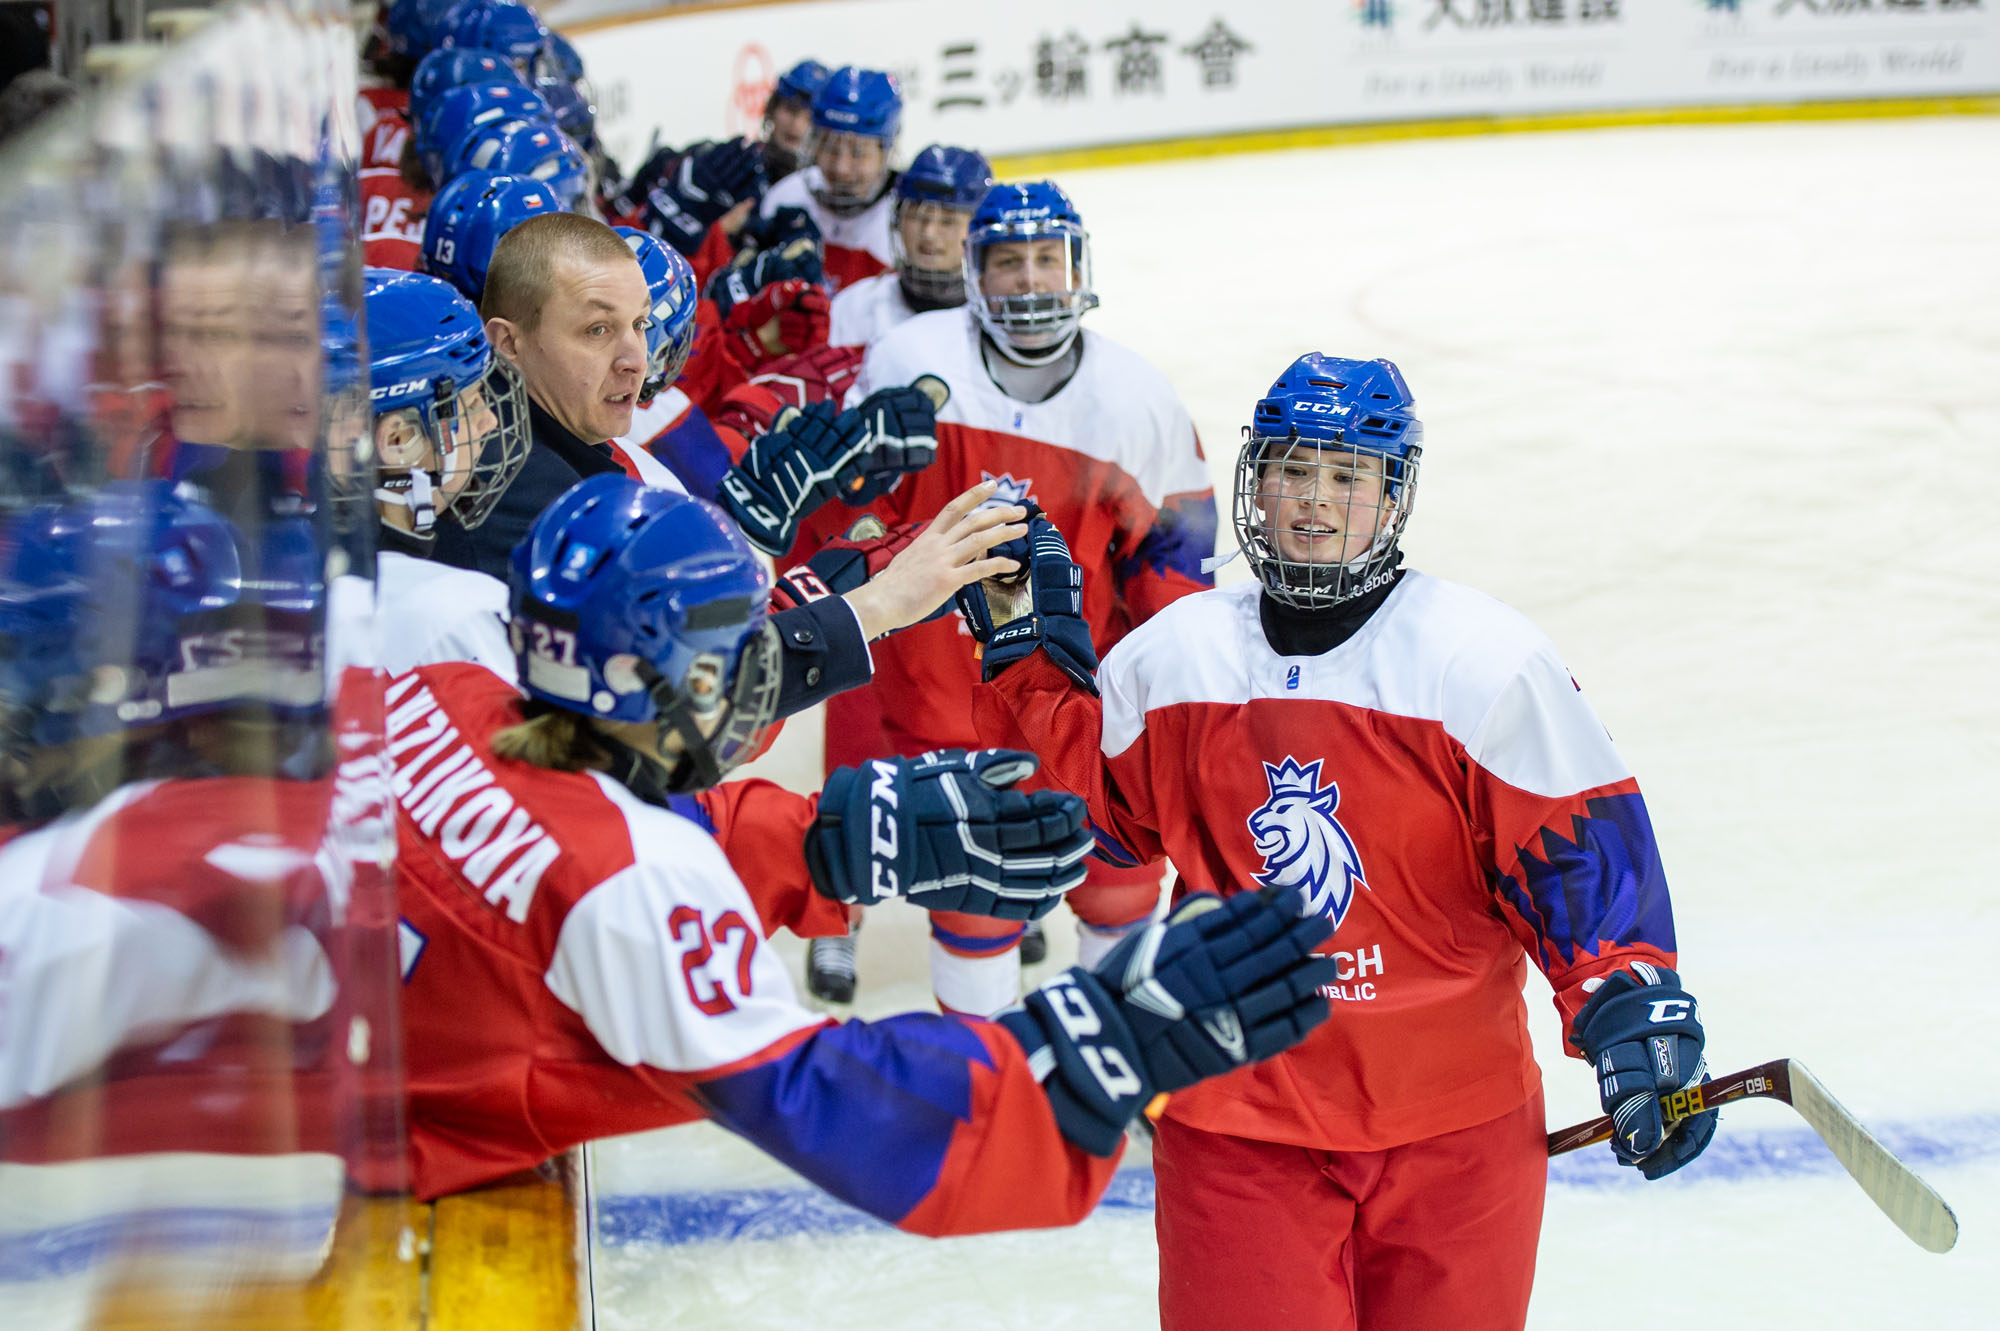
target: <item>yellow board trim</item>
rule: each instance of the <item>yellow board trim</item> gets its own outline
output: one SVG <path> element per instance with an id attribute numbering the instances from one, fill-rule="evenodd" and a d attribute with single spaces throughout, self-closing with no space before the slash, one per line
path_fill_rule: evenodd
<path id="1" fill-rule="evenodd" d="M 1038 177 L 1069 171 L 1140 164 L 1218 155 L 1474 135 L 1649 126 L 2000 114 L 2000 96 L 1957 96 L 1853 101 L 1664 107 L 1333 125 L 1269 131 L 1252 131 L 994 157 L 994 171 L 1002 178 Z"/>

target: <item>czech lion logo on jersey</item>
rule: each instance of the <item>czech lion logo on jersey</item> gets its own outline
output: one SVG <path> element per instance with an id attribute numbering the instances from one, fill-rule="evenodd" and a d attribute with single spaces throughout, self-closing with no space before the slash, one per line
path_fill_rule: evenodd
<path id="1" fill-rule="evenodd" d="M 1327 914 L 1338 927 L 1353 902 L 1355 889 L 1367 887 L 1358 850 L 1334 814 L 1340 799 L 1339 787 L 1331 781 L 1320 787 L 1321 759 L 1302 766 L 1288 755 L 1280 765 L 1262 764 L 1270 789 L 1269 799 L 1246 819 L 1256 850 L 1264 857 L 1264 868 L 1254 876 L 1264 886 L 1297 889 L 1306 900 L 1305 915 Z"/>

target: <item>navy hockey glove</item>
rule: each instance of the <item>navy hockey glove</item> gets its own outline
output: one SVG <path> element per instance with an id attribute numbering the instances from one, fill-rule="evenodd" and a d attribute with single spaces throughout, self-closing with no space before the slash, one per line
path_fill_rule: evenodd
<path id="1" fill-rule="evenodd" d="M 869 442 L 868 451 L 837 478 L 837 493 L 849 506 L 862 507 L 894 489 L 904 475 L 927 468 L 936 458 L 935 418 L 949 392 L 936 376 L 921 376 L 913 385 L 883 388 L 869 395 L 850 414 L 858 416 Z"/>
<path id="2" fill-rule="evenodd" d="M 1060 531 L 1038 511 L 1029 518 L 1025 564 L 1028 574 L 1024 603 L 1012 616 L 994 606 L 985 583 L 973 583 L 957 592 L 958 605 L 975 640 L 983 644 L 982 675 L 986 681 L 1039 648 L 1092 696 L 1098 693 L 1094 675 L 1099 662 L 1081 608 L 1082 575 Z M 994 553 L 1022 557 L 1009 543 L 996 547 Z"/>
<path id="3" fill-rule="evenodd" d="M 720 143 L 697 143 L 670 166 L 658 155 L 641 170 L 660 172 L 646 190 L 640 216 L 646 229 L 689 257 L 699 250 L 709 227 L 742 200 L 761 192 L 763 167 L 760 146 L 739 138 Z"/>
<path id="4" fill-rule="evenodd" d="M 781 555 L 795 540 L 798 523 L 834 495 L 834 478 L 849 457 L 859 449 L 860 437 L 847 438 L 834 402 L 823 402 L 781 412 L 772 429 L 752 442 L 740 463 L 727 470 L 721 481 L 716 501 L 733 517 L 752 543 L 770 555 Z"/>
<path id="5" fill-rule="evenodd" d="M 776 249 L 760 253 L 745 252 L 711 278 L 706 295 L 716 306 L 719 315 L 726 319 L 734 308 L 774 283 L 796 278 L 817 285 L 823 280 L 822 256 L 817 240 L 801 236 Z"/>
<path id="6" fill-rule="evenodd" d="M 1086 876 L 1083 861 L 1094 845 L 1081 799 L 1054 791 L 1020 792 L 1009 787 L 1036 770 L 1038 760 L 1026 753 L 991 749 L 978 751 L 942 750 L 911 759 L 872 759 L 858 768 L 840 767 L 828 776 L 806 844 L 807 865 L 815 886 L 826 896 L 846 904 L 875 905 L 898 895 L 928 910 L 952 910 L 1010 920 L 1039 919 Z"/>
<path id="7" fill-rule="evenodd" d="M 1684 1120 L 1670 1131 L 1665 1127 L 1660 1098 L 1707 1081 L 1703 1033 L 1695 1000 L 1683 989 L 1675 971 L 1643 962 L 1635 962 L 1598 982 L 1576 1019 L 1569 1037 L 1596 1068 L 1601 1104 L 1613 1120 L 1612 1149 L 1621 1163 L 1636 1166 L 1647 1179 L 1658 1179 L 1700 1155 L 1716 1130 L 1716 1114 L 1706 1113 Z"/>
<path id="8" fill-rule="evenodd" d="M 773 251 L 785 248 L 798 238 L 809 239 L 820 249 L 823 239 L 821 231 L 805 207 L 789 206 L 775 209 L 769 217 L 757 213 L 747 220 L 738 238 L 744 252 L 757 253 Z"/>
<path id="9" fill-rule="evenodd" d="M 997 1018 L 1021 1044 L 1067 1138 L 1093 1155 L 1110 1156 L 1124 1131 L 1154 1097 L 1271 1056 L 1294 1046 L 1330 1014 L 1321 986 L 1336 983 L 1336 962 L 1312 951 L 1333 932 L 1324 915 L 1301 918 L 1299 895 L 1244 892 L 1225 898 L 1202 893 L 1185 898 L 1168 916 L 1128 936 L 1093 972 L 1074 967 L 1047 981 Z"/>
<path id="10" fill-rule="evenodd" d="M 781 413 L 770 430 L 751 444 L 742 461 L 723 475 L 717 501 L 734 517 L 752 543 L 772 555 L 782 554 L 796 538 L 798 523 L 836 494 L 858 506 L 892 486 L 903 473 L 928 465 L 935 456 L 935 398 L 920 388 L 893 387 L 874 392 L 854 409 L 838 413 L 829 401 Z"/>

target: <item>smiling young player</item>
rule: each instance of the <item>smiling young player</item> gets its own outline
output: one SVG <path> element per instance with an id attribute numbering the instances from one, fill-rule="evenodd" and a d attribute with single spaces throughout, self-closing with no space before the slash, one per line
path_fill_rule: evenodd
<path id="1" fill-rule="evenodd" d="M 1659 1097 L 1704 1079 L 1702 1026 L 1676 975 L 1672 910 L 1649 818 L 1637 784 L 1550 643 L 1521 616 L 1481 594 L 1402 567 L 1399 540 L 1414 503 L 1423 432 L 1409 389 L 1394 364 L 1308 355 L 1291 364 L 1256 407 L 1236 469 L 1233 527 L 1256 579 L 1175 600 L 1096 661 L 1077 612 L 1088 586 L 1054 527 L 1032 526 L 1028 595 L 990 584 L 961 602 L 986 649 L 974 711 L 981 741 L 1033 749 L 1055 782 L 1087 799 L 1102 849 L 1139 863 L 1170 857 L 1187 892 L 1290 888 L 1334 925 L 1335 1018 L 1285 1057 L 1173 1097 L 1154 1142 L 1163 1328 L 1521 1327 L 1527 1314 L 1547 1170 L 1540 1075 L 1528 1039 L 1522 988 L 1529 959 L 1548 977 L 1574 1049 L 1594 1064 L 1619 1158 L 1655 1178 L 1693 1159 L 1715 1131 L 1711 1115 L 1664 1133 Z"/>

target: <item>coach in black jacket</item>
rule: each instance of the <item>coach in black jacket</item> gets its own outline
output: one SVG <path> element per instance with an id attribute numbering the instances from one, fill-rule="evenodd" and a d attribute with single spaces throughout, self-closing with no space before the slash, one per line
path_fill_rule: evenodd
<path id="1" fill-rule="evenodd" d="M 624 469 L 607 440 L 627 434 L 647 362 L 644 331 L 651 316 L 650 293 L 638 263 L 620 235 L 601 223 L 566 212 L 534 218 L 507 232 L 493 254 L 480 307 L 492 345 L 523 375 L 529 400 L 531 443 L 528 459 L 486 520 L 472 531 L 440 523 L 434 558 L 506 580 L 513 549 L 547 506 L 584 476 Z M 778 713 L 787 716 L 871 679 L 868 641 L 916 621 L 942 604 L 959 585 L 996 572 L 986 550 L 1026 529 L 1002 524 L 1020 510 L 971 517 L 973 504 L 955 505 L 874 580 L 844 595 L 828 596 L 774 614 L 785 654 Z"/>

